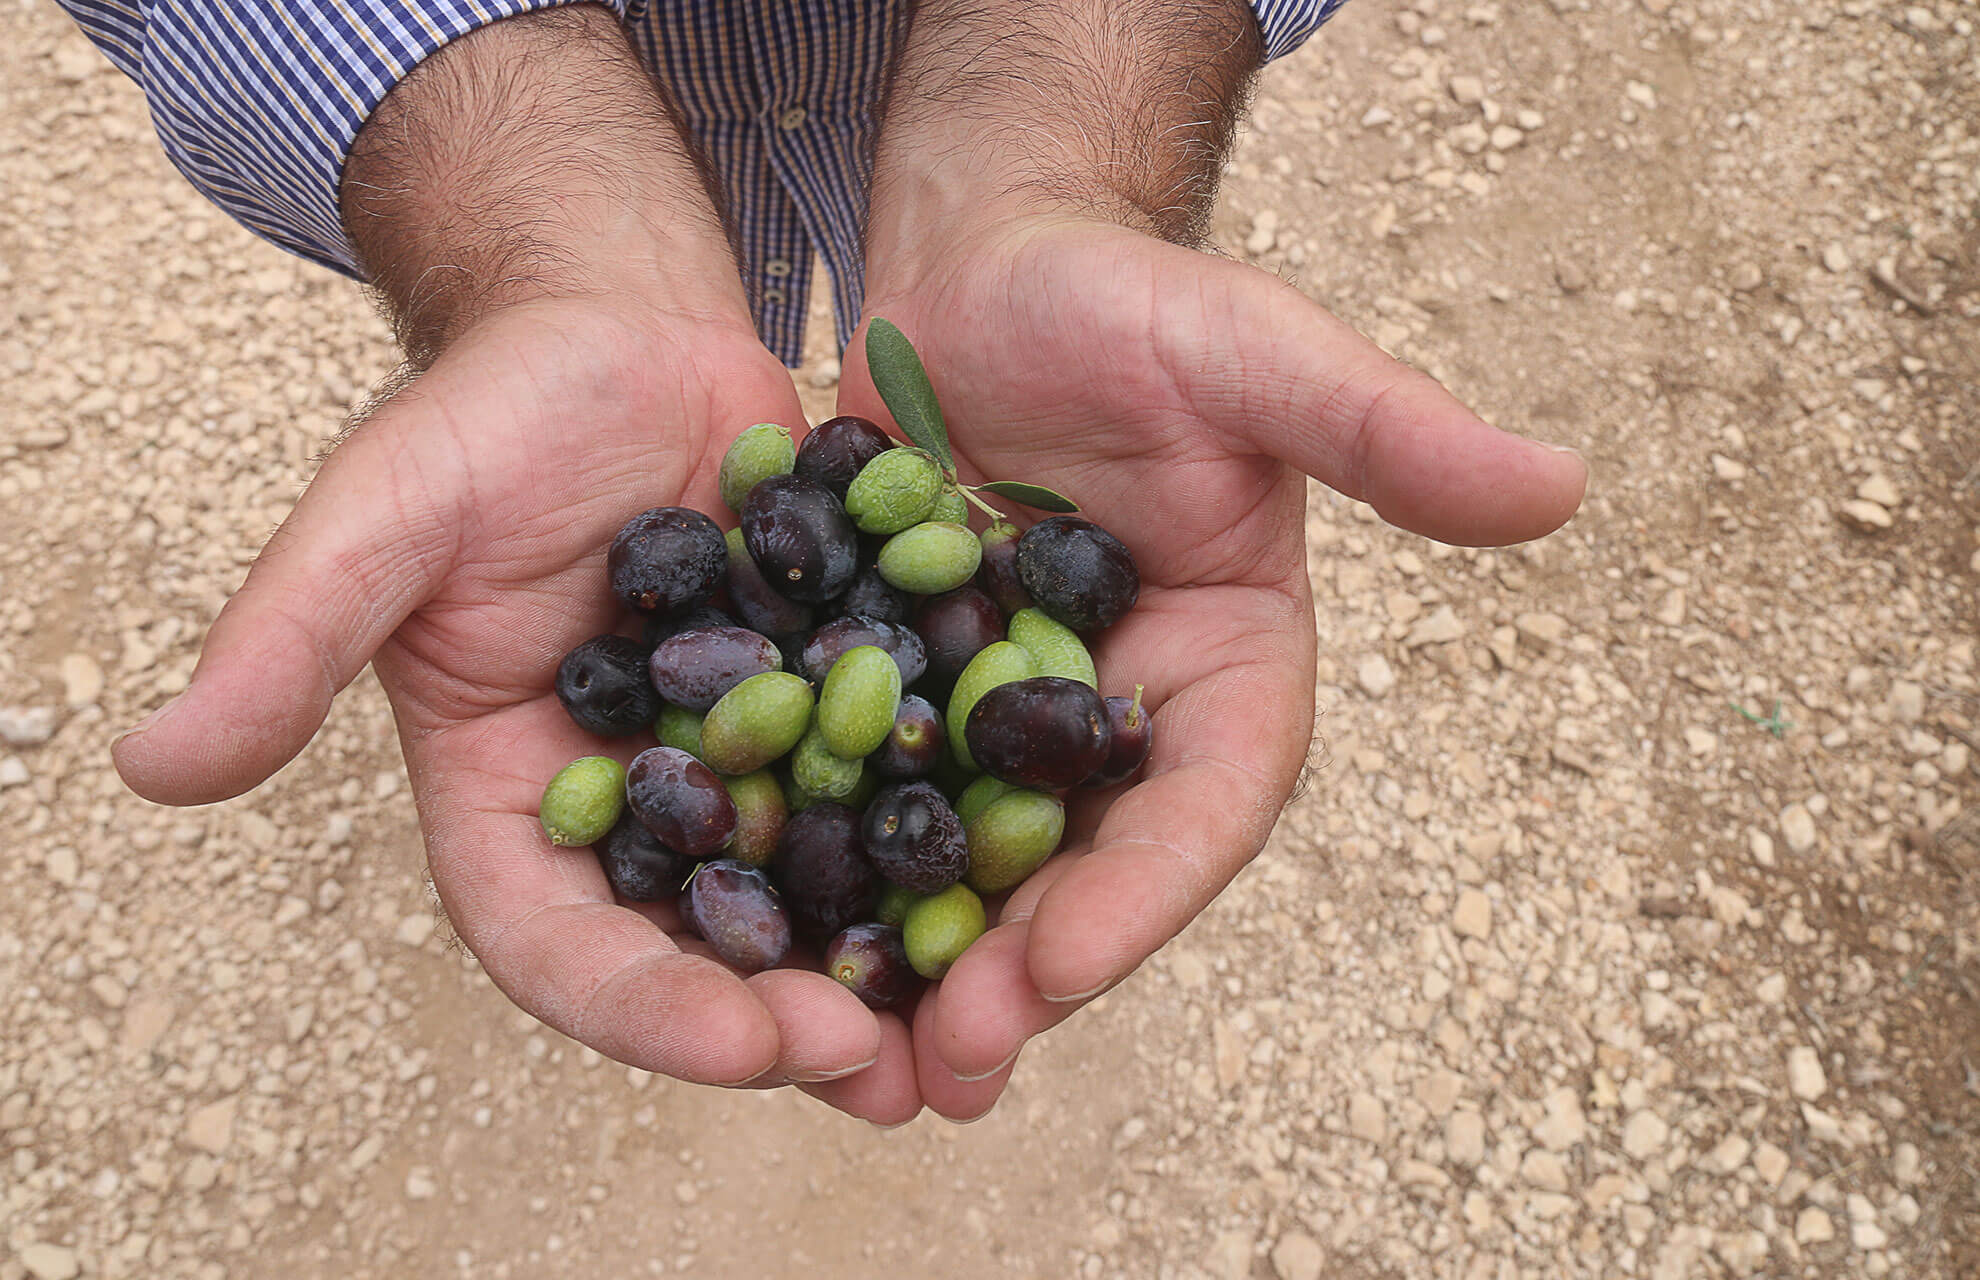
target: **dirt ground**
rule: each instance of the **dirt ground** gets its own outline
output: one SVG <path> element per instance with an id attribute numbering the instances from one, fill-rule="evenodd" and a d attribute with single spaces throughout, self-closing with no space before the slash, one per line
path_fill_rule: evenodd
<path id="1" fill-rule="evenodd" d="M 1403 536 L 1318 490 L 1309 511 L 1325 753 L 1261 858 L 1195 926 L 1124 986 L 1027 1050 L 1004 1106 L 966 1129 L 928 1118 L 883 1134 L 794 1095 L 717 1094 L 627 1072 L 519 1016 L 436 926 L 385 700 L 367 674 L 300 760 L 251 797 L 205 810 L 161 811 L 125 794 L 107 763 L 111 733 L 185 685 L 202 631 L 311 472 L 313 454 L 394 360 L 386 332 L 352 287 L 249 238 L 171 174 L 139 97 L 47 3 L 7 4 L 0 34 L 0 830 L 0 1277 L 809 1276 L 1263 1277 L 1980 1276 L 1980 430 L 1980 53 L 1971 3 L 1359 0 L 1303 52 L 1267 72 L 1218 219 L 1220 243 L 1285 276 L 1507 426 L 1580 447 L 1595 473 L 1588 506 L 1563 534 L 1523 550 L 1462 552 Z M 828 413 L 834 368 L 821 348 L 797 376 L 817 417 Z"/>

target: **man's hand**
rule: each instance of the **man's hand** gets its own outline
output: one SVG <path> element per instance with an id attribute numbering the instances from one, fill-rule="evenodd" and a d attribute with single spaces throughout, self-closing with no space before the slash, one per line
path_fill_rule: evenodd
<path id="1" fill-rule="evenodd" d="M 784 969 L 742 980 L 677 931 L 673 909 L 618 905 L 589 851 L 551 848 L 534 817 L 544 783 L 566 762 L 602 749 L 565 716 L 549 686 L 564 652 L 626 621 L 605 586 L 604 551 L 623 521 L 648 506 L 679 504 L 720 511 L 715 475 L 727 442 L 749 422 L 802 420 L 789 375 L 755 337 L 717 214 L 663 103 L 605 10 L 584 8 L 502 21 L 449 46 L 398 87 L 361 135 L 344 180 L 346 222 L 424 371 L 337 449 L 213 627 L 188 691 L 116 745 L 117 767 L 135 791 L 166 804 L 210 803 L 254 787 L 310 741 L 336 694 L 370 660 L 390 696 L 422 820 L 432 874 L 454 926 L 502 989 L 545 1022 L 619 1060 L 696 1082 L 767 1084 L 837 1078 L 881 1059 L 836 1099 L 860 1116 L 897 1122 L 919 1110 L 904 1035 L 824 975 Z"/>
<path id="2" fill-rule="evenodd" d="M 1119 796 L 1076 804 L 1065 850 L 1010 897 L 988 932 L 917 1007 L 913 1044 L 923 1102 L 950 1117 L 978 1116 L 993 1104 L 1023 1043 L 1123 977 L 1189 922 L 1260 848 L 1293 786 L 1310 742 L 1315 636 L 1303 541 L 1305 474 L 1370 503 L 1392 523 L 1446 541 L 1486 546 L 1542 536 L 1572 516 L 1586 480 L 1580 459 L 1497 431 L 1271 275 L 1174 244 L 1200 234 L 1236 108 L 1259 55 L 1250 16 L 1239 3 L 1089 0 L 1017 5 L 923 0 L 897 73 L 877 152 L 866 313 L 895 321 L 919 348 L 943 401 L 960 466 L 982 478 L 1036 480 L 1072 496 L 1135 552 L 1144 579 L 1140 605 L 1098 644 L 1103 693 L 1147 684 L 1157 738 L 1143 781 Z M 885 418 L 854 342 L 841 409 Z"/>

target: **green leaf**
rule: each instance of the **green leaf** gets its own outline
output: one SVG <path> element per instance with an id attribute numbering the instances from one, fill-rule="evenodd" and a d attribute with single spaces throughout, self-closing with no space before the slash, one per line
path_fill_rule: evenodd
<path id="1" fill-rule="evenodd" d="M 870 376 L 894 420 L 911 441 L 935 457 L 948 475 L 954 476 L 955 465 L 942 413 L 924 366 L 909 340 L 896 325 L 880 317 L 869 323 L 866 340 L 866 352 Z"/>
<path id="2" fill-rule="evenodd" d="M 1060 514 L 1074 513 L 1080 510 L 1077 504 L 1049 488 L 1020 481 L 991 481 L 975 487 L 982 491 L 987 491 L 1037 509 Z"/>

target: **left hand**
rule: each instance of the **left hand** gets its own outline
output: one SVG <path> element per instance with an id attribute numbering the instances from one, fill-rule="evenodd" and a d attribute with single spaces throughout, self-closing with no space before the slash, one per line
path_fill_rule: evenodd
<path id="1" fill-rule="evenodd" d="M 1064 849 L 992 911 L 995 925 L 922 1000 L 913 1019 L 913 1050 L 922 1101 L 945 1117 L 974 1118 L 994 1106 L 1022 1044 L 1110 987 L 1189 923 L 1261 848 L 1297 779 L 1311 736 L 1316 641 L 1304 549 L 1304 477 L 1310 474 L 1404 528 L 1448 542 L 1489 546 L 1536 538 L 1562 525 L 1578 508 L 1587 473 L 1579 457 L 1490 428 L 1428 377 L 1403 366 L 1274 276 L 1101 221 L 1041 214 L 1008 217 L 971 234 L 922 238 L 923 249 L 873 259 L 866 312 L 896 322 L 920 350 L 943 404 L 964 479 L 1023 479 L 1060 489 L 1132 549 L 1143 577 L 1139 606 L 1095 644 L 1103 694 L 1126 694 L 1139 682 L 1156 714 L 1156 744 L 1139 782 L 1121 793 L 1075 795 Z M 865 370 L 862 334 L 848 351 L 839 409 L 889 421 Z M 809 1089 L 826 1095 L 860 1086 L 856 1077 Z"/>

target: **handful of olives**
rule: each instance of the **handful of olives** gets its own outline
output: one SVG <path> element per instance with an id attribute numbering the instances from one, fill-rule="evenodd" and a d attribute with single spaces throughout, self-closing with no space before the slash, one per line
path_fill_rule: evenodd
<path id="1" fill-rule="evenodd" d="M 706 514 L 675 506 L 636 514 L 613 541 L 606 566 L 613 593 L 643 622 L 642 639 L 602 635 L 573 648 L 556 672 L 555 693 L 578 726 L 603 737 L 654 736 L 628 767 L 602 754 L 576 760 L 549 782 L 539 811 L 553 844 L 592 846 L 616 895 L 636 903 L 677 897 L 681 918 L 726 964 L 747 973 L 783 964 L 796 940 L 818 948 L 826 971 L 875 1009 L 907 1001 L 923 979 L 939 980 L 987 925 L 982 897 L 1015 888 L 1057 850 L 1065 827 L 1064 791 L 1121 784 L 1148 756 L 1154 725 L 1139 695 L 1103 697 L 1084 639 L 1133 608 L 1140 580 L 1129 550 L 1052 490 L 1021 483 L 960 484 L 926 372 L 898 329 L 874 321 L 867 350 L 876 385 L 913 445 L 901 445 L 869 420 L 845 415 L 816 427 L 796 447 L 785 427 L 759 423 L 737 437 L 720 467 L 720 492 L 740 525 L 726 534 Z M 986 492 L 1057 512 L 1021 532 L 982 497 Z M 972 505 L 992 517 L 981 534 L 968 527 Z"/>

